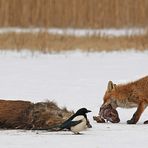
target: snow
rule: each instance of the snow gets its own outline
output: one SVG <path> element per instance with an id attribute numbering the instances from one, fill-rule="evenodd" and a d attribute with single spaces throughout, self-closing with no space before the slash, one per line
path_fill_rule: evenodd
<path id="1" fill-rule="evenodd" d="M 0 130 L 0 143 L 2 148 L 33 148 L 31 147 L 40 148 L 40 147 L 47 148 L 51 147 L 54 148 L 73 148 L 80 147 L 91 148 L 89 147 L 98 148 L 108 148 L 106 147 L 115 148 L 130 148 L 132 147 L 137 148 L 141 147 L 146 148 L 148 143 L 147 136 L 148 130 L 147 125 L 143 125 L 143 121 L 148 120 L 147 115 L 148 111 L 146 109 L 137 125 L 127 125 L 125 121 L 129 120 L 136 109 L 118 109 L 121 121 L 120 123 L 116 124 L 109 123 L 99 124 L 92 120 L 92 116 L 97 115 L 99 108 L 102 103 L 102 99 L 107 86 L 107 82 L 111 80 L 115 83 L 124 83 L 138 79 L 148 74 L 148 70 L 147 66 L 148 60 L 148 52 L 138 52 L 134 51 L 118 52 L 83 53 L 78 51 L 74 52 L 66 52 L 58 54 L 57 53 L 51 54 L 32 53 L 24 51 L 22 52 L 0 51 L 0 96 L 3 99 L 8 99 L 15 100 L 19 99 L 28 100 L 35 102 L 40 101 L 46 101 L 47 99 L 56 101 L 61 106 L 65 106 L 69 109 L 75 111 L 81 107 L 85 107 L 93 111 L 88 116 L 93 127 L 86 131 L 84 131 L 82 135 L 74 135 L 70 132 L 58 132 L 36 131 L 12 130 Z"/>
<path id="2" fill-rule="evenodd" d="M 82 29 L 66 28 L 65 29 L 59 28 L 19 28 L 12 27 L 8 28 L 0 28 L 0 34 L 7 33 L 13 33 L 11 32 L 20 33 L 37 33 L 46 32 L 50 34 L 64 35 L 77 36 L 94 36 L 92 35 L 99 36 L 105 36 L 114 37 L 132 35 L 136 35 L 145 34 L 146 32 L 146 30 L 142 28 L 123 28 L 117 29 L 113 28 L 109 29 Z"/>

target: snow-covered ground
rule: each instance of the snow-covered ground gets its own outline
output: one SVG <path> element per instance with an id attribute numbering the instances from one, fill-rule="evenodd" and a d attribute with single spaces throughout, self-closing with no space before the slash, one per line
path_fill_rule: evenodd
<path id="1" fill-rule="evenodd" d="M 79 29 L 67 28 L 63 29 L 57 28 L 26 28 L 16 28 L 11 27 L 9 28 L 0 28 L 0 34 L 15 32 L 16 33 L 33 33 L 46 32 L 50 34 L 64 35 L 77 36 L 94 36 L 92 35 L 99 36 L 97 35 L 101 36 L 118 37 L 118 36 L 137 35 L 144 34 L 146 33 L 146 29 L 142 28 L 129 28 L 113 29 L 115 28 L 109 29 Z"/>
<path id="2" fill-rule="evenodd" d="M 101 124 L 97 124 L 92 118 L 93 115 L 97 115 L 105 91 L 109 80 L 113 80 L 114 83 L 124 83 L 138 79 L 148 74 L 148 52 L 137 52 L 133 51 L 105 53 L 106 52 L 96 53 L 82 53 L 78 51 L 56 54 L 48 54 L 21 52 L 20 53 L 14 52 L 10 52 L 0 51 L 0 98 L 5 99 L 17 99 L 30 100 L 34 102 L 41 101 L 46 101 L 47 99 L 56 101 L 60 106 L 64 106 L 75 111 L 81 107 L 85 107 L 93 111 L 87 116 L 90 120 L 93 128 L 83 132 L 83 135 L 74 135 L 70 132 L 57 132 L 35 131 L 11 130 L 0 130 L 0 147 L 5 148 L 33 148 L 31 147 L 40 148 L 40 147 L 47 148 L 74 148 L 78 147 L 91 148 L 130 148 L 132 147 L 137 148 L 141 147 L 146 148 L 148 147 L 148 125 L 142 125 L 143 121 L 148 119 L 148 110 L 145 111 L 137 125 L 127 125 L 126 122 L 131 117 L 135 110 L 136 109 L 118 109 L 121 121 L 120 123 L 116 124 L 109 123 Z"/>

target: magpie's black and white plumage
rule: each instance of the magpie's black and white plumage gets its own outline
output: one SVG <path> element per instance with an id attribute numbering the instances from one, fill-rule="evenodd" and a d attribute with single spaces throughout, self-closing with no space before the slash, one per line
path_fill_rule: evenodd
<path id="1" fill-rule="evenodd" d="M 86 129 L 87 127 L 88 121 L 87 116 L 86 114 L 92 111 L 85 109 L 87 108 L 82 108 L 80 109 L 73 115 L 67 120 L 59 126 L 60 130 L 67 129 L 71 131 L 76 134 L 80 134 L 78 133 Z"/>

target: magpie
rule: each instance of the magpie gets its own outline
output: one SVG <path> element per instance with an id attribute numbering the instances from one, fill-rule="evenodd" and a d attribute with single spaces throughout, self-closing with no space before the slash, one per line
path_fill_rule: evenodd
<path id="1" fill-rule="evenodd" d="M 59 130 L 67 129 L 71 131 L 75 134 L 80 134 L 79 132 L 84 130 L 88 127 L 88 123 L 90 126 L 88 119 L 87 120 L 87 116 L 86 114 L 92 111 L 85 109 L 87 108 L 82 108 L 80 109 L 73 115 L 67 120 L 59 126 Z"/>

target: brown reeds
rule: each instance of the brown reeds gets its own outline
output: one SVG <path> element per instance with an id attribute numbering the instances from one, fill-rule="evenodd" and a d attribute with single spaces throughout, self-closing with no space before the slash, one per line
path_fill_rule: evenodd
<path id="1" fill-rule="evenodd" d="M 148 11 L 148 0 L 0 0 L 0 27 L 16 26 L 23 27 L 62 27 L 85 28 L 96 28 L 123 27 L 144 27 L 148 25 L 148 21 L 147 17 Z"/>
<path id="2" fill-rule="evenodd" d="M 148 34 L 131 36 L 110 37 L 91 36 L 91 37 L 86 36 L 84 37 L 69 36 L 65 35 L 55 35 L 49 34 L 45 32 L 41 32 L 37 33 L 10 33 L 0 34 L 0 49 L 6 49 L 17 50 L 28 49 L 31 51 L 40 51 L 45 53 L 48 52 L 54 52 L 67 51 L 72 50 L 79 49 L 83 51 L 104 51 L 123 50 L 131 49 L 140 50 L 144 50 L 148 49 Z"/>

